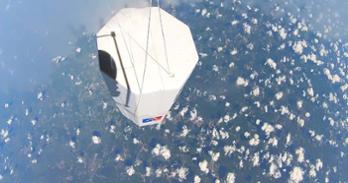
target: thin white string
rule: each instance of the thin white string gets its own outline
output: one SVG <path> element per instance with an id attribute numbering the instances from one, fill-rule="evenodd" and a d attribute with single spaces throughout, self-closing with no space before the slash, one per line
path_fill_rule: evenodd
<path id="1" fill-rule="evenodd" d="M 171 74 L 172 74 L 170 68 L 168 54 L 167 46 L 166 42 L 166 38 L 164 32 L 162 17 L 161 15 L 160 0 L 157 0 L 158 7 L 158 11 L 160 24 L 162 37 L 165 54 L 165 57 L 167 65 L 168 72 Z"/>
<path id="2" fill-rule="evenodd" d="M 145 77 L 147 65 L 148 57 L 149 41 L 150 34 L 151 22 L 152 4 L 152 0 L 149 0 L 150 3 L 149 12 L 148 24 L 147 31 L 146 45 L 145 56 L 145 60 L 143 73 L 142 78 L 141 88 L 138 103 L 137 101 L 137 105 L 135 109 L 135 113 L 137 112 L 142 96 L 144 84 Z"/>

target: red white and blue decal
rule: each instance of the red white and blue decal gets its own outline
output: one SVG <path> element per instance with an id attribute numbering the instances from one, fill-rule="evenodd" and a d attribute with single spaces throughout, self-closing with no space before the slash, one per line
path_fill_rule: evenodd
<path id="1" fill-rule="evenodd" d="M 144 123 L 156 122 L 160 122 L 163 116 L 156 116 L 158 117 L 149 118 L 145 118 L 141 121 Z"/>

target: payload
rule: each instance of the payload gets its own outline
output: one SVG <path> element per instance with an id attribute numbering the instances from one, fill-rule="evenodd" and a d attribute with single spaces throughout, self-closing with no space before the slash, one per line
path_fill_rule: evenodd
<path id="1" fill-rule="evenodd" d="M 198 54 L 189 27 L 182 22 L 159 7 L 148 7 L 144 8 L 126 8 L 122 9 L 104 25 L 97 34 L 97 43 L 100 69 L 113 98 L 116 102 L 119 109 L 123 115 L 138 125 L 143 126 L 161 123 L 165 118 L 171 107 L 176 100 L 198 61 Z"/>

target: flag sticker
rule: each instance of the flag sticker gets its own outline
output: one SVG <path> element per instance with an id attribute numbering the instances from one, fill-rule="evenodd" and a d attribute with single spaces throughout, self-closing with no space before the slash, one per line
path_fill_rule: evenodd
<path id="1" fill-rule="evenodd" d="M 156 122 L 160 122 L 163 116 L 156 116 L 158 117 L 149 118 L 145 118 L 141 121 L 144 123 Z"/>

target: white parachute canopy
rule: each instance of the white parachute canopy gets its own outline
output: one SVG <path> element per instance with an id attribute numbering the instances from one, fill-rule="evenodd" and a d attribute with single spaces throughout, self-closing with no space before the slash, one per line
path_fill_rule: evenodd
<path id="1" fill-rule="evenodd" d="M 159 7 L 147 7 L 145 8 L 128 8 L 122 9 L 113 17 L 109 20 L 106 24 L 97 34 L 97 42 L 100 68 L 108 87 L 122 114 L 139 126 L 143 126 L 161 123 L 180 93 L 185 83 L 189 78 L 199 59 L 193 39 L 189 27 Z"/>

